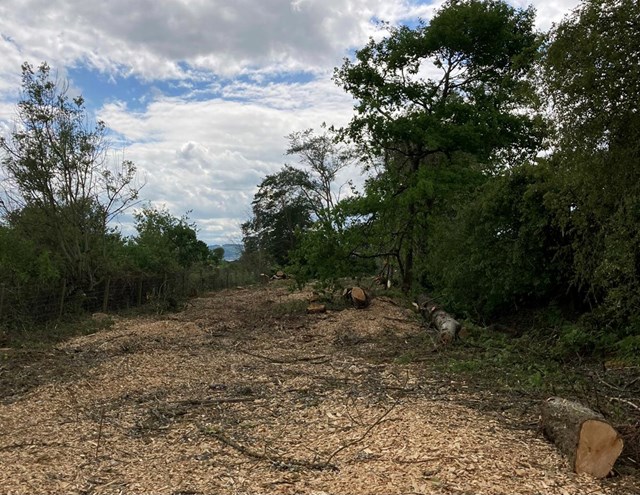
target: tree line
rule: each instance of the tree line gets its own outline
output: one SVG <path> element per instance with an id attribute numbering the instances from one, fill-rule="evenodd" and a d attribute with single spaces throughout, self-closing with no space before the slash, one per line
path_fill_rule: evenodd
<path id="1" fill-rule="evenodd" d="M 83 98 L 70 96 L 67 83 L 56 78 L 46 62 L 35 68 L 26 62 L 22 67 L 22 94 L 17 106 L 16 121 L 10 134 L 0 138 L 3 189 L 0 194 L 0 279 L 3 289 L 18 294 L 21 287 L 43 289 L 65 287 L 62 297 L 90 293 L 110 279 L 155 277 L 160 278 L 196 267 L 212 267 L 220 264 L 223 257 L 221 250 L 210 251 L 207 245 L 198 239 L 196 226 L 185 216 L 178 218 L 165 209 L 140 203 L 140 184 L 136 177 L 136 167 L 131 161 L 118 158 L 108 143 L 108 130 L 104 122 L 91 122 Z M 133 206 L 139 207 L 134 215 L 136 234 L 128 238 L 112 225 L 114 218 Z"/>
<path id="2" fill-rule="evenodd" d="M 289 136 L 289 153 L 300 161 L 264 178 L 253 201 L 251 218 L 242 226 L 246 254 L 259 253 L 294 274 L 301 281 L 391 272 L 407 293 L 427 292 L 461 316 L 483 324 L 524 308 L 556 311 L 565 323 L 555 329 L 558 344 L 573 352 L 588 354 L 612 349 L 637 358 L 640 350 L 640 80 L 640 5 L 632 0 L 586 0 L 547 33 L 536 32 L 534 8 L 518 9 L 500 0 L 448 0 L 428 23 L 390 28 L 383 39 L 371 40 L 335 70 L 334 81 L 355 99 L 354 116 L 345 128 L 300 131 Z M 338 190 L 339 171 L 355 162 L 367 176 L 363 190 Z"/>

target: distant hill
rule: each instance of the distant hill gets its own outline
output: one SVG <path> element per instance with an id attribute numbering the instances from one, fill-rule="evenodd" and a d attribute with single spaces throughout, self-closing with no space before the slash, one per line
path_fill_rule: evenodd
<path id="1" fill-rule="evenodd" d="M 214 245 L 208 245 L 209 249 L 214 249 L 220 247 L 224 248 L 224 259 L 227 261 L 235 261 L 240 258 L 244 247 L 240 244 L 226 244 L 220 245 L 216 244 Z"/>

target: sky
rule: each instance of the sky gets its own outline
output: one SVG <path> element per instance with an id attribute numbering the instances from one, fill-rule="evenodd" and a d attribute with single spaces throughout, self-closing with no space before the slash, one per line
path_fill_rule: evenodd
<path id="1" fill-rule="evenodd" d="M 69 81 L 69 92 L 84 95 L 89 115 L 108 124 L 114 156 L 131 160 L 137 165 L 142 198 L 156 207 L 165 207 L 176 217 L 187 213 L 198 226 L 198 237 L 209 244 L 241 242 L 240 224 L 250 217 L 252 199 L 262 178 L 279 170 L 285 163 L 296 164 L 295 157 L 285 156 L 290 133 L 310 128 L 319 129 L 322 123 L 341 127 L 350 120 L 354 101 L 331 81 L 332 71 L 372 37 L 381 37 L 380 20 L 396 25 L 428 21 L 441 4 L 439 0 L 0 0 L 0 134 L 11 131 L 20 89 L 20 67 L 25 60 L 37 66 L 45 60 L 61 78 Z M 516 7 L 534 6 L 537 11 L 537 29 L 547 30 L 578 4 L 578 0 L 508 0 Z M 127 236 L 133 233 L 130 214 L 122 217 L 118 226 Z M 360 171 L 351 169 L 347 173 L 358 183 Z"/>

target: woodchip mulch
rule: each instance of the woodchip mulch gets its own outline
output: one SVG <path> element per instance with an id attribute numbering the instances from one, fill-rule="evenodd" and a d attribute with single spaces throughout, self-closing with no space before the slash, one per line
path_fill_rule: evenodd
<path id="1" fill-rule="evenodd" d="M 390 357 L 398 347 L 409 350 L 417 335 L 425 331 L 410 312 L 381 297 L 365 310 L 350 309 L 309 316 L 297 310 L 296 301 L 310 295 L 272 287 L 218 292 L 192 301 L 184 312 L 167 316 L 118 319 L 111 329 L 60 344 L 55 352 L 70 363 L 83 363 L 66 373 L 46 375 L 46 370 L 24 369 L 34 377 L 47 375 L 34 386 L 0 398 L 0 494 L 211 494 L 215 493 L 256 494 L 276 493 L 341 494 L 631 494 L 636 481 L 621 477 L 600 481 L 570 473 L 566 462 L 534 427 L 519 427 L 496 412 L 469 406 L 480 400 L 462 384 L 435 376 L 424 362 L 405 364 Z"/>

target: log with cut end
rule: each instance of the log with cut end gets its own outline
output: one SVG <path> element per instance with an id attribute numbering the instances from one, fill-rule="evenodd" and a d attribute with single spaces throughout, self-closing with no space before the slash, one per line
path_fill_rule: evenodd
<path id="1" fill-rule="evenodd" d="M 458 336 L 462 325 L 427 296 L 420 296 L 417 303 L 415 305 L 422 316 L 430 323 L 434 325 L 438 332 L 442 343 L 447 344 L 455 340 Z"/>
<path id="2" fill-rule="evenodd" d="M 616 430 L 607 422 L 603 416 L 579 403 L 562 398 L 554 397 L 543 402 L 541 420 L 544 433 L 565 454 L 569 457 L 573 469 L 577 474 L 586 473 L 598 478 L 606 477 L 612 469 L 615 462 L 623 450 L 623 440 Z"/>
<path id="3" fill-rule="evenodd" d="M 369 298 L 367 293 L 362 288 L 358 287 L 353 287 L 351 290 L 351 298 L 354 304 L 358 308 L 363 308 L 369 305 Z"/>
<path id="4" fill-rule="evenodd" d="M 367 292 L 363 289 L 359 287 L 354 287 L 343 290 L 343 296 L 346 299 L 351 301 L 353 305 L 357 308 L 363 308 L 367 307 L 370 303 L 371 299 Z"/>

